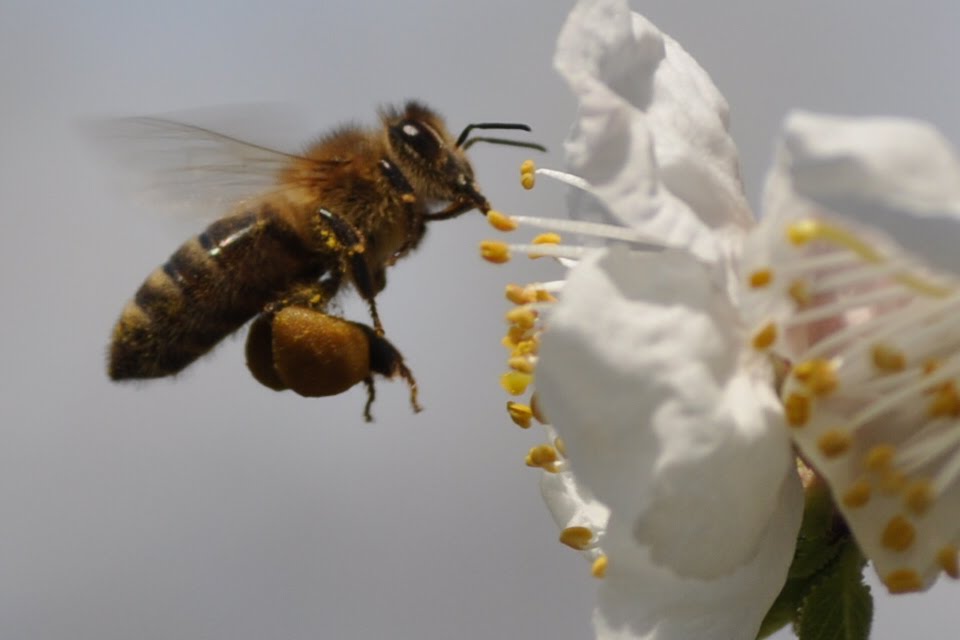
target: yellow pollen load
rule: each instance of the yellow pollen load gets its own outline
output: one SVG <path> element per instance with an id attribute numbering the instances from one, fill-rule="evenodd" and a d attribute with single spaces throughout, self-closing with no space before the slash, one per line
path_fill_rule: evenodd
<path id="1" fill-rule="evenodd" d="M 518 426 L 524 429 L 529 429 L 532 423 L 533 413 L 530 406 L 508 400 L 506 407 L 512 421 Z"/>
<path id="2" fill-rule="evenodd" d="M 960 578 L 960 563 L 958 563 L 958 548 L 954 545 L 947 545 L 938 552 L 937 557 L 937 563 L 947 575 L 954 579 Z"/>
<path id="3" fill-rule="evenodd" d="M 496 229 L 503 232 L 509 232 L 518 228 L 518 223 L 512 218 L 496 210 L 489 210 L 486 215 L 488 222 Z"/>
<path id="4" fill-rule="evenodd" d="M 904 501 L 909 510 L 915 515 L 920 516 L 927 512 L 932 505 L 936 497 L 934 488 L 932 482 L 926 479 L 920 479 L 910 483 L 904 492 Z"/>
<path id="5" fill-rule="evenodd" d="M 528 386 L 532 383 L 533 379 L 532 375 L 516 371 L 510 371 L 501 375 L 500 382 L 502 388 L 511 395 L 518 396 L 526 392 Z"/>
<path id="6" fill-rule="evenodd" d="M 536 312 L 528 307 L 518 307 L 507 312 L 506 319 L 510 324 L 524 330 L 529 330 L 535 326 L 537 316 Z"/>
<path id="7" fill-rule="evenodd" d="M 802 427 L 808 423 L 810 415 L 810 398 L 797 393 L 792 393 L 785 399 L 784 404 L 785 413 L 788 424 L 793 427 Z"/>
<path id="8" fill-rule="evenodd" d="M 881 535 L 881 544 L 885 547 L 892 550 L 901 552 L 907 550 L 912 544 L 915 538 L 916 532 L 914 526 L 904 517 L 899 515 L 891 518 Z"/>
<path id="9" fill-rule="evenodd" d="M 955 418 L 960 417 L 960 396 L 953 382 L 949 382 L 937 387 L 927 408 L 927 415 L 932 418 L 943 417 L 950 417 Z"/>
<path id="10" fill-rule="evenodd" d="M 762 288 L 768 286 L 773 280 L 773 271 L 770 269 L 761 269 L 750 274 L 749 283 L 752 288 Z"/>
<path id="11" fill-rule="evenodd" d="M 906 367 L 906 358 L 903 352 L 889 345 L 879 343 L 872 347 L 871 352 L 874 365 L 880 372 L 893 373 L 903 371 Z"/>
<path id="12" fill-rule="evenodd" d="M 526 465 L 530 467 L 539 468 L 549 472 L 555 472 L 555 466 L 559 459 L 558 453 L 553 446 L 546 444 L 542 444 L 532 447 L 529 451 L 525 459 Z"/>
<path id="13" fill-rule="evenodd" d="M 401 197 L 402 201 L 409 204 L 416 202 L 416 196 L 411 193 L 404 193 Z"/>
<path id="14" fill-rule="evenodd" d="M 572 526 L 562 530 L 559 537 L 561 543 L 578 551 L 582 551 L 590 547 L 593 540 L 593 533 L 589 528 L 581 526 Z"/>
<path id="15" fill-rule="evenodd" d="M 891 444 L 878 444 L 871 448 L 867 453 L 864 460 L 864 465 L 866 470 L 876 472 L 888 470 L 891 466 L 896 453 L 895 447 Z"/>
<path id="16" fill-rule="evenodd" d="M 793 371 L 794 377 L 801 382 L 816 396 L 827 396 L 836 389 L 838 382 L 835 366 L 831 361 L 823 359 L 811 359 L 798 364 Z"/>
<path id="17" fill-rule="evenodd" d="M 508 262 L 511 258 L 508 245 L 502 242 L 489 240 L 480 242 L 480 250 L 482 258 L 494 264 L 502 264 Z"/>
<path id="18" fill-rule="evenodd" d="M 882 580 L 892 594 L 900 594 L 919 591 L 924 587 L 920 576 L 914 569 L 900 569 L 890 573 Z"/>
<path id="19" fill-rule="evenodd" d="M 852 443 L 852 437 L 847 433 L 839 429 L 831 429 L 821 435 L 817 442 L 817 446 L 826 458 L 834 458 L 839 456 L 848 451 Z"/>
<path id="20" fill-rule="evenodd" d="M 754 335 L 752 342 L 754 349 L 760 351 L 764 351 L 773 345 L 777 338 L 778 333 L 776 325 L 771 322 L 766 325 Z"/>
<path id="21" fill-rule="evenodd" d="M 535 364 L 530 357 L 515 356 L 508 359 L 508 365 L 512 370 L 527 374 L 533 374 L 535 370 Z"/>
<path id="22" fill-rule="evenodd" d="M 863 506 L 869 501 L 871 494 L 871 487 L 868 481 L 862 479 L 855 482 L 844 494 L 842 498 L 843 504 L 850 508 L 855 508 Z"/>
<path id="23" fill-rule="evenodd" d="M 797 306 L 798 308 L 802 308 L 808 305 L 811 301 L 811 296 L 809 290 L 809 284 L 802 280 L 795 280 L 788 288 L 788 294 Z"/>
<path id="24" fill-rule="evenodd" d="M 599 555 L 593 563 L 591 569 L 591 574 L 594 578 L 601 579 L 605 577 L 608 566 L 608 559 L 606 555 Z"/>
<path id="25" fill-rule="evenodd" d="M 535 164 L 532 160 L 528 159 L 520 165 L 521 183 L 524 189 L 529 190 L 535 186 L 535 174 L 536 168 Z"/>
<path id="26" fill-rule="evenodd" d="M 528 304 L 537 300 L 537 292 L 529 288 L 520 286 L 515 284 L 507 284 L 505 291 L 505 297 L 511 302 L 518 305 Z"/>

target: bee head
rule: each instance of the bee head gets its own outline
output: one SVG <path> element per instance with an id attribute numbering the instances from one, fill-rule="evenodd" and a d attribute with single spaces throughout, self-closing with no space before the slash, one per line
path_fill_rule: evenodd
<path id="1" fill-rule="evenodd" d="M 418 196 L 426 200 L 471 203 L 478 207 L 488 206 L 475 181 L 473 169 L 463 149 L 449 132 L 442 117 L 430 108 L 419 102 L 409 101 L 401 109 L 386 109 L 381 114 L 393 158 L 404 175 L 410 182 Z"/>

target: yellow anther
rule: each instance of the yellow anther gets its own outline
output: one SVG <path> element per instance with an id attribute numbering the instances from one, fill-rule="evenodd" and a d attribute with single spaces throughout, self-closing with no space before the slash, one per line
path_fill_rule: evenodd
<path id="1" fill-rule="evenodd" d="M 788 289 L 788 293 L 799 309 L 806 306 L 811 302 L 811 297 L 808 283 L 802 280 L 797 280 L 792 282 Z"/>
<path id="2" fill-rule="evenodd" d="M 508 262 L 511 258 L 508 245 L 505 243 L 497 241 L 481 241 L 480 248 L 482 258 L 490 262 L 497 264 L 502 264 Z"/>
<path id="3" fill-rule="evenodd" d="M 903 371 L 906 367 L 906 358 L 904 353 L 898 349 L 889 345 L 881 343 L 872 346 L 872 357 L 874 365 L 881 371 L 887 373 L 891 373 Z"/>
<path id="4" fill-rule="evenodd" d="M 908 480 L 905 474 L 901 471 L 891 468 L 882 472 L 878 485 L 882 492 L 889 495 L 894 495 L 902 493 L 907 486 Z"/>
<path id="5" fill-rule="evenodd" d="M 849 433 L 838 429 L 832 429 L 827 431 L 818 438 L 817 445 L 821 452 L 828 458 L 834 458 L 839 456 L 848 451 L 852 443 L 852 438 Z"/>
<path id="6" fill-rule="evenodd" d="M 929 375 L 931 374 L 942 366 L 942 364 L 939 360 L 935 359 L 929 359 L 923 363 L 923 371 L 924 375 Z"/>
<path id="7" fill-rule="evenodd" d="M 535 364 L 531 358 L 520 356 L 515 356 L 508 359 L 508 365 L 512 370 L 527 374 L 533 374 L 535 370 Z"/>
<path id="8" fill-rule="evenodd" d="M 544 302 L 553 303 L 559 301 L 556 297 L 548 291 L 540 289 L 536 291 L 536 300 L 539 302 Z"/>
<path id="9" fill-rule="evenodd" d="M 809 397 L 796 393 L 792 393 L 784 400 L 784 408 L 787 421 L 790 426 L 795 427 L 802 427 L 809 421 L 810 413 L 810 401 Z"/>
<path id="10" fill-rule="evenodd" d="M 553 471 L 555 464 L 559 459 L 558 453 L 553 446 L 546 444 L 542 444 L 532 447 L 529 451 L 525 459 L 526 466 L 541 468 L 548 471 Z"/>
<path id="11" fill-rule="evenodd" d="M 821 396 L 829 395 L 835 390 L 838 382 L 835 365 L 831 361 L 823 359 L 812 359 L 798 364 L 793 371 L 794 377 L 805 385 L 814 395 Z"/>
<path id="12" fill-rule="evenodd" d="M 806 244 L 816 238 L 820 229 L 820 224 L 815 219 L 804 219 L 788 225 L 787 232 L 787 238 L 793 245 L 800 246 Z"/>
<path id="13" fill-rule="evenodd" d="M 958 564 L 958 548 L 954 545 L 947 545 L 940 550 L 937 554 L 937 563 L 947 575 L 954 579 L 960 578 L 960 564 Z"/>
<path id="14" fill-rule="evenodd" d="M 508 284 L 505 289 L 505 297 L 511 302 L 518 305 L 528 304 L 533 302 L 536 300 L 537 296 L 535 291 L 527 287 L 522 287 L 515 284 Z"/>
<path id="15" fill-rule="evenodd" d="M 929 417 L 960 417 L 960 395 L 952 382 L 938 386 L 928 406 L 927 411 Z"/>
<path id="16" fill-rule="evenodd" d="M 768 286 L 773 280 L 773 271 L 770 269 L 760 269 L 750 274 L 749 279 L 749 283 L 752 288 L 762 288 Z"/>
<path id="17" fill-rule="evenodd" d="M 530 427 L 532 423 L 533 412 L 530 406 L 511 401 L 507 401 L 506 406 L 509 416 L 515 424 L 521 428 L 526 429 Z"/>
<path id="18" fill-rule="evenodd" d="M 520 169 L 521 174 L 533 173 L 537 170 L 534 162 L 531 158 L 521 162 Z"/>
<path id="19" fill-rule="evenodd" d="M 518 226 L 518 224 L 514 219 L 499 211 L 493 210 L 489 210 L 486 215 L 488 222 L 496 229 L 503 232 L 507 232 L 515 230 Z"/>
<path id="20" fill-rule="evenodd" d="M 535 326 L 537 315 L 535 311 L 528 307 L 516 307 L 507 312 L 506 319 L 510 324 L 521 329 L 526 330 L 533 328 Z"/>
<path id="21" fill-rule="evenodd" d="M 872 471 L 883 471 L 889 469 L 896 454 L 896 450 L 893 444 L 879 444 L 871 448 L 867 453 L 864 459 L 864 465 L 867 470 Z"/>
<path id="22" fill-rule="evenodd" d="M 565 442 L 561 437 L 556 437 L 554 440 L 554 446 L 557 450 L 562 456 L 566 457 L 567 453 L 566 449 Z"/>
<path id="23" fill-rule="evenodd" d="M 560 542 L 578 551 L 582 551 L 590 547 L 594 537 L 592 532 L 589 528 L 581 526 L 572 526 L 562 530 L 559 537 Z"/>
<path id="24" fill-rule="evenodd" d="M 520 181 L 523 188 L 527 190 L 531 190 L 535 185 L 535 174 L 531 172 L 529 173 L 522 173 Z"/>
<path id="25" fill-rule="evenodd" d="M 871 487 L 868 481 L 862 479 L 853 483 L 847 491 L 843 495 L 842 500 L 843 504 L 849 508 L 855 508 L 863 506 L 869 501 L 871 494 Z"/>
<path id="26" fill-rule="evenodd" d="M 899 594 L 920 591 L 924 587 L 920 576 L 914 569 L 900 569 L 891 572 L 884 578 L 883 582 L 891 594 Z"/>
<path id="27" fill-rule="evenodd" d="M 594 578 L 601 579 L 605 576 L 608 566 L 608 559 L 606 555 L 599 555 L 593 563 L 591 569 L 591 574 Z"/>
<path id="28" fill-rule="evenodd" d="M 533 380 L 533 376 L 529 374 L 516 371 L 510 371 L 501 375 L 500 382 L 503 389 L 508 393 L 515 396 L 523 394 L 526 390 Z"/>
<path id="29" fill-rule="evenodd" d="M 539 341 L 535 339 L 526 339 L 516 344 L 512 350 L 511 357 L 530 356 L 536 355 L 539 349 Z"/>
<path id="30" fill-rule="evenodd" d="M 539 398 L 536 392 L 531 395 L 531 408 L 535 419 L 542 424 L 546 424 L 549 422 L 544 415 L 540 406 Z"/>
<path id="31" fill-rule="evenodd" d="M 927 512 L 934 502 L 936 495 L 932 482 L 926 479 L 919 479 L 909 484 L 904 491 L 904 500 L 906 505 L 914 515 L 920 516 Z"/>
<path id="32" fill-rule="evenodd" d="M 890 519 L 881 536 L 881 544 L 885 547 L 893 550 L 902 552 L 909 548 L 912 544 L 915 538 L 916 532 L 914 526 L 903 516 L 897 515 Z"/>
<path id="33" fill-rule="evenodd" d="M 538 235 L 532 239 L 532 244 L 559 244 L 563 240 L 559 234 L 552 232 L 547 232 Z"/>
<path id="34" fill-rule="evenodd" d="M 771 322 L 766 325 L 754 335 L 752 342 L 754 349 L 761 351 L 768 349 L 776 341 L 778 332 L 775 324 Z"/>
<path id="35" fill-rule="evenodd" d="M 531 340 L 532 336 L 530 330 L 513 325 L 511 325 L 508 330 L 507 334 L 502 341 L 505 346 L 512 351 L 525 341 Z"/>

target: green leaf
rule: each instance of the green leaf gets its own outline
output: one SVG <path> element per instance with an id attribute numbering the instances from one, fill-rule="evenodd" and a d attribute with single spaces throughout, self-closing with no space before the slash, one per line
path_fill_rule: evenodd
<path id="1" fill-rule="evenodd" d="M 788 580 L 762 622 L 757 637 L 759 639 L 768 637 L 794 621 L 801 604 L 810 587 L 810 580 L 797 579 L 799 580 Z"/>
<path id="2" fill-rule="evenodd" d="M 819 579 L 803 599 L 795 625 L 795 630 L 800 640 L 866 640 L 869 636 L 873 611 L 872 597 L 868 586 L 864 584 L 862 575 L 866 561 L 851 538 L 843 544 L 843 548 L 836 560 L 818 574 Z"/>

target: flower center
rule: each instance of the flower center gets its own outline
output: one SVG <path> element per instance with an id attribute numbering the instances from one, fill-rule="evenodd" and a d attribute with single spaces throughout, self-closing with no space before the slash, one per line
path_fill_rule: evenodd
<path id="1" fill-rule="evenodd" d="M 895 245 L 848 224 L 837 224 L 827 217 L 813 216 L 790 221 L 775 239 L 770 264 L 752 265 L 745 275 L 747 307 L 763 311 L 752 337 L 755 350 L 788 353 L 793 365 L 781 389 L 788 424 L 800 452 L 828 482 L 863 551 L 872 559 L 890 592 L 916 591 L 928 585 L 941 570 L 956 579 L 960 573 L 957 557 L 960 512 L 960 323 L 960 283 L 955 276 L 937 273 Z"/>

